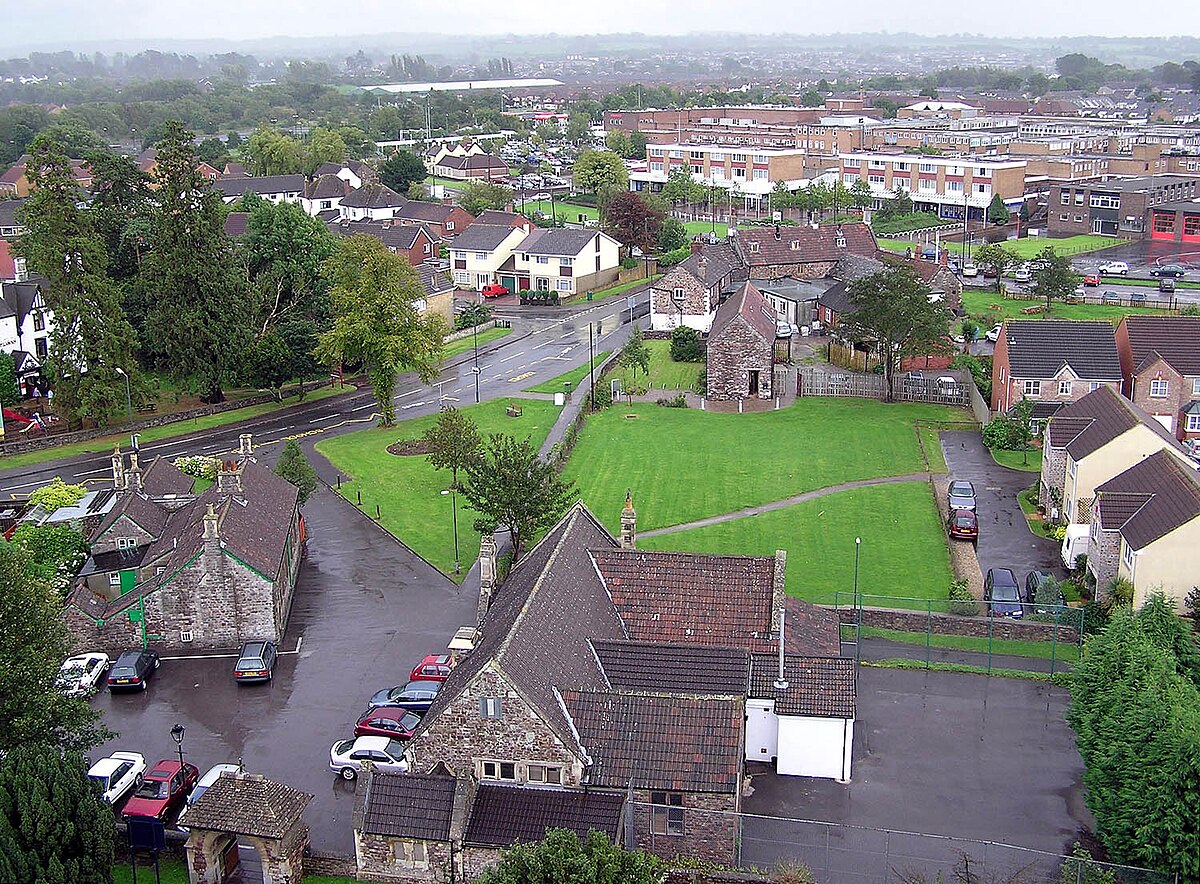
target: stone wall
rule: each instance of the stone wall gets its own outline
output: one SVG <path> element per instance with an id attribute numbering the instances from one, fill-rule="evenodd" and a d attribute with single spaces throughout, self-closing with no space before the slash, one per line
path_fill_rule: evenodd
<path id="1" fill-rule="evenodd" d="M 651 790 L 634 790 L 633 822 L 636 846 L 669 861 L 678 857 L 696 858 L 721 865 L 732 865 L 735 861 L 739 826 L 737 794 L 705 793 L 683 793 L 683 835 L 658 835 L 652 833 L 650 824 Z"/>
<path id="2" fill-rule="evenodd" d="M 403 856 L 403 841 L 410 840 L 355 831 L 355 845 L 359 879 L 394 882 L 398 884 L 424 884 L 452 880 L 450 869 L 452 851 L 450 842 L 434 841 L 424 841 L 428 860 L 424 866 L 412 865 L 397 860 L 397 848 L 399 844 Z"/>
<path id="3" fill-rule="evenodd" d="M 122 513 L 117 518 L 97 541 L 90 546 L 92 555 L 116 551 L 118 538 L 134 538 L 136 547 L 153 542 L 156 538 L 131 520 L 126 514 Z"/>
<path id="4" fill-rule="evenodd" d="M 1078 631 L 1073 627 L 1029 620 L 1016 620 L 1009 618 L 968 617 L 912 610 L 885 609 L 864 607 L 859 610 L 862 625 L 903 631 L 922 632 L 928 629 L 937 634 L 969 636 L 986 638 L 990 635 L 995 640 L 1023 640 L 1046 641 L 1053 639 L 1065 643 L 1079 643 Z M 845 624 L 854 624 L 856 612 L 854 608 L 838 608 L 839 619 Z"/>
<path id="5" fill-rule="evenodd" d="M 759 376 L 757 397 L 765 399 L 772 397 L 773 350 L 774 340 L 765 340 L 740 314 L 726 324 L 718 335 L 710 335 L 707 345 L 707 385 L 706 398 L 713 400 L 733 400 L 749 398 L 750 371 L 758 371 Z"/>
<path id="6" fill-rule="evenodd" d="M 708 294 L 701 281 L 685 270 L 675 267 L 651 287 L 651 328 L 656 331 L 666 331 L 680 325 L 680 316 L 682 312 L 682 324 L 706 331 L 711 321 L 711 310 L 714 305 L 710 305 Z M 681 302 L 674 299 L 675 289 L 683 289 L 684 296 Z"/>
<path id="7" fill-rule="evenodd" d="M 1093 535 L 1089 542 L 1088 555 L 1088 568 L 1095 579 L 1098 589 L 1104 589 L 1110 581 L 1117 577 L 1120 563 L 1121 536 L 1119 531 L 1105 531 L 1100 526 L 1100 500 L 1098 496 L 1092 503 L 1091 523 L 1093 527 Z"/>
<path id="8" fill-rule="evenodd" d="M 829 275 L 836 263 L 829 261 L 816 261 L 774 265 L 754 265 L 750 267 L 750 273 L 751 281 L 762 280 L 776 280 L 787 277 L 804 280 L 820 279 Z M 746 257 L 752 260 L 755 253 L 747 253 Z"/>
<path id="9" fill-rule="evenodd" d="M 462 850 L 462 866 L 463 878 L 468 881 L 473 880 L 483 873 L 488 868 L 498 863 L 501 851 L 493 847 L 468 846 Z"/>
<path id="10" fill-rule="evenodd" d="M 1060 506 L 1065 482 L 1066 454 L 1064 447 L 1052 447 L 1049 443 L 1049 430 L 1043 434 L 1043 458 L 1039 484 L 1039 504 L 1049 513 L 1052 508 Z M 1059 502 L 1055 503 L 1055 493 Z"/>

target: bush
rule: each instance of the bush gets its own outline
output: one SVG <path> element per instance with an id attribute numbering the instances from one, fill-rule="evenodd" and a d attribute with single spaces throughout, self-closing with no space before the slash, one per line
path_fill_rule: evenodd
<path id="1" fill-rule="evenodd" d="M 1059 587 L 1063 593 L 1065 602 L 1078 602 L 1082 596 L 1082 588 L 1078 582 L 1073 579 L 1068 579 L 1060 582 Z"/>
<path id="2" fill-rule="evenodd" d="M 985 446 L 991 449 L 998 448 L 1004 450 L 1020 451 L 1024 449 L 1028 442 L 1029 434 L 1029 428 L 1018 420 L 1003 416 L 997 416 L 982 430 L 982 440 Z"/>
<path id="3" fill-rule="evenodd" d="M 215 458 L 199 455 L 176 458 L 172 464 L 182 472 L 193 477 L 210 481 L 215 481 L 219 461 Z"/>
<path id="4" fill-rule="evenodd" d="M 690 244 L 677 249 L 673 250 L 662 255 L 656 260 L 660 268 L 666 268 L 674 266 L 687 259 L 691 253 Z"/>
<path id="5" fill-rule="evenodd" d="M 596 387 L 593 403 L 596 409 L 604 409 L 612 406 L 613 400 L 610 387 L 599 383 Z"/>
<path id="6" fill-rule="evenodd" d="M 1108 583 L 1106 590 L 1106 599 L 1110 609 L 1115 607 L 1132 608 L 1134 593 L 1134 585 L 1129 581 L 1123 578 L 1115 578 Z"/>
<path id="7" fill-rule="evenodd" d="M 687 408 L 688 405 L 683 393 L 679 393 L 675 397 L 670 399 L 662 398 L 656 400 L 656 404 L 663 407 L 674 408 Z"/>
<path id="8" fill-rule="evenodd" d="M 990 400 L 992 390 L 991 371 L 990 364 L 979 358 L 968 354 L 957 354 L 951 362 L 951 368 L 968 371 L 971 375 L 973 380 L 982 397 L 985 401 Z M 964 336 L 969 324 L 974 328 L 972 320 L 963 320 Z"/>
<path id="9" fill-rule="evenodd" d="M 638 265 L 638 259 L 631 255 L 627 255 L 620 260 L 620 267 L 623 269 L 635 269 Z"/>
<path id="10" fill-rule="evenodd" d="M 491 317 L 491 309 L 489 305 L 482 303 L 478 304 L 469 304 L 455 319 L 455 330 L 465 330 L 487 322 Z"/>
<path id="11" fill-rule="evenodd" d="M 950 583 L 948 591 L 948 598 L 949 602 L 948 609 L 951 614 L 962 616 L 977 616 L 979 612 L 979 604 L 970 591 L 967 581 L 963 580 L 955 580 Z"/>
<path id="12" fill-rule="evenodd" d="M 891 234 L 943 225 L 948 222 L 929 212 L 891 213 L 882 212 L 874 217 L 871 227 L 876 234 Z"/>
<path id="13" fill-rule="evenodd" d="M 83 484 L 66 484 L 61 477 L 55 477 L 50 484 L 35 489 L 29 496 L 29 502 L 45 509 L 47 513 L 53 513 L 60 508 L 76 505 L 88 492 Z"/>
<path id="14" fill-rule="evenodd" d="M 1108 613 L 1102 605 L 1094 601 L 1087 601 L 1081 608 L 1081 625 L 1085 634 L 1094 634 L 1103 630 L 1107 624 L 1109 619 Z"/>
<path id="15" fill-rule="evenodd" d="M 705 362 L 705 349 L 699 334 L 695 329 L 685 326 L 679 326 L 672 331 L 670 346 L 670 356 L 673 361 L 680 362 Z"/>
<path id="16" fill-rule="evenodd" d="M 1184 607 L 1188 617 L 1191 619 L 1194 629 L 1200 632 L 1200 585 L 1191 589 L 1184 601 Z"/>
<path id="17" fill-rule="evenodd" d="M 704 396 L 706 395 L 707 387 L 707 366 L 700 371 L 697 380 L 695 390 L 699 395 Z"/>

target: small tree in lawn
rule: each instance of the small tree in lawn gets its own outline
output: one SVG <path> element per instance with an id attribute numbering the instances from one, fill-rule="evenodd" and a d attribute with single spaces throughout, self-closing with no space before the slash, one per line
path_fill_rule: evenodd
<path id="1" fill-rule="evenodd" d="M 622 367 L 630 371 L 636 378 L 636 371 L 640 368 L 643 374 L 648 377 L 651 355 L 642 333 L 641 328 L 635 324 L 631 338 L 623 348 L 619 360 Z"/>
<path id="2" fill-rule="evenodd" d="M 670 355 L 672 360 L 678 362 L 705 362 L 705 348 L 696 329 L 686 326 L 678 326 L 672 332 L 670 344 Z"/>
<path id="3" fill-rule="evenodd" d="M 539 457 L 537 450 L 528 439 L 518 440 L 510 435 L 495 433 L 490 435 L 479 455 L 466 464 L 466 481 L 461 490 L 468 503 L 480 516 L 473 524 L 476 530 L 484 533 L 494 531 L 499 525 L 506 525 L 511 533 L 515 560 L 534 536 L 558 520 L 578 494 L 573 482 L 564 481 L 550 464 Z"/>
<path id="4" fill-rule="evenodd" d="M 998 226 L 1006 224 L 1010 221 L 1011 215 L 1001 196 L 996 194 L 989 205 L 987 212 L 987 217 L 988 221 Z"/>
<path id="5" fill-rule="evenodd" d="M 282 452 L 275 468 L 275 473 L 296 487 L 299 493 L 299 504 L 303 506 L 318 486 L 318 480 L 314 469 L 305 456 L 297 441 L 293 439 L 287 442 Z"/>
<path id="6" fill-rule="evenodd" d="M 660 252 L 669 252 L 686 246 L 689 240 L 686 228 L 683 222 L 673 217 L 664 217 L 658 238 L 657 247 Z"/>
<path id="7" fill-rule="evenodd" d="M 614 195 L 605 206 L 604 217 L 606 231 L 623 245 L 631 249 L 635 246 L 645 252 L 653 249 L 658 240 L 664 218 L 663 213 L 651 206 L 637 193 L 626 191 Z"/>
<path id="8" fill-rule="evenodd" d="M 1007 270 L 1020 264 L 1020 258 L 1012 252 L 1001 245 L 988 243 L 977 248 L 974 257 L 974 263 L 978 266 L 995 271 L 997 294 L 1001 292 L 1002 278 Z"/>
<path id="9" fill-rule="evenodd" d="M 1064 300 L 1075 293 L 1082 277 L 1072 269 L 1069 258 L 1058 255 L 1053 246 L 1046 246 L 1031 263 L 1033 288 L 1036 294 L 1045 299 L 1047 312 L 1051 312 L 1053 300 Z"/>
<path id="10" fill-rule="evenodd" d="M 427 459 L 436 470 L 450 469 L 451 473 L 451 484 L 454 489 L 460 489 L 458 478 L 460 470 L 465 473 L 468 466 L 480 456 L 482 441 L 476 424 L 466 415 L 452 406 L 445 406 L 439 414 L 435 423 L 423 434 L 422 439 L 429 451 Z"/>
<path id="11" fill-rule="evenodd" d="M 492 182 L 474 181 L 467 184 L 459 189 L 456 198 L 458 205 L 471 215 L 477 215 L 486 210 L 503 210 L 513 201 L 513 190 L 505 185 Z"/>
<path id="12" fill-rule="evenodd" d="M 851 199 L 854 206 L 860 208 L 866 208 L 870 206 L 874 198 L 869 184 L 865 181 L 861 179 L 850 188 L 849 193 Z"/>

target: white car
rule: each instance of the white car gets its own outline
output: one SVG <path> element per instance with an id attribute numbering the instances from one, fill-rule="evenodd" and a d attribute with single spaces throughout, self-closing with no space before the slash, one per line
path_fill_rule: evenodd
<path id="1" fill-rule="evenodd" d="M 1001 323 L 996 325 L 986 333 L 985 337 L 990 341 L 994 343 L 997 342 L 1003 328 L 1003 324 Z"/>
<path id="2" fill-rule="evenodd" d="M 177 821 L 177 827 L 180 831 L 187 832 L 187 827 L 183 825 L 187 812 L 204 793 L 210 787 L 217 781 L 222 774 L 226 773 L 235 774 L 241 769 L 238 764 L 226 763 L 220 763 L 209 769 L 197 782 L 191 793 L 187 797 L 185 806 Z"/>
<path id="3" fill-rule="evenodd" d="M 1099 274 L 1104 275 L 1114 275 L 1127 276 L 1129 272 L 1129 267 L 1127 263 L 1122 261 L 1110 261 L 1100 265 L 1098 269 Z"/>
<path id="4" fill-rule="evenodd" d="M 399 741 L 388 737 L 378 736 L 363 736 L 337 742 L 331 747 L 329 769 L 347 780 L 355 780 L 363 761 L 370 761 L 376 769 L 392 772 L 404 772 L 408 770 L 408 763 L 403 759 L 404 745 Z"/>
<path id="5" fill-rule="evenodd" d="M 1021 266 L 1014 271 L 1013 275 L 1014 281 L 1021 283 L 1026 283 L 1030 281 L 1032 277 L 1030 269 L 1026 266 Z"/>
<path id="6" fill-rule="evenodd" d="M 972 263 L 967 263 L 963 265 L 961 273 L 963 277 L 970 278 L 974 278 L 978 276 L 979 271 L 976 265 Z"/>
<path id="7" fill-rule="evenodd" d="M 138 753 L 117 751 L 93 764 L 86 775 L 100 789 L 102 800 L 111 805 L 116 804 L 141 783 L 147 766 L 144 756 Z"/>
<path id="8" fill-rule="evenodd" d="M 84 653 L 69 658 L 63 662 L 57 680 L 57 684 L 64 694 L 70 697 L 85 696 L 95 691 L 101 678 L 110 666 L 109 657 L 103 653 Z"/>

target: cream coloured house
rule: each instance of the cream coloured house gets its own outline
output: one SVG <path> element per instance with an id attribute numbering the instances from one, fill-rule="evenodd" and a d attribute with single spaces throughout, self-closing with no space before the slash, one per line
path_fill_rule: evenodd
<path id="1" fill-rule="evenodd" d="M 477 289 L 495 283 L 498 270 L 512 255 L 515 248 L 526 239 L 527 233 L 523 228 L 500 225 L 472 224 L 454 240 L 451 251 L 451 273 L 456 286 Z"/>

